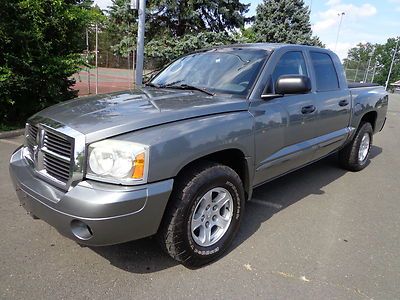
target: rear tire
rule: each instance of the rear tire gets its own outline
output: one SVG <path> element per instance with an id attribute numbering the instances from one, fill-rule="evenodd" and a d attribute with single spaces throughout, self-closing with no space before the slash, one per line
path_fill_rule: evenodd
<path id="1" fill-rule="evenodd" d="M 188 267 L 195 268 L 209 263 L 221 257 L 228 248 L 236 235 L 243 215 L 245 201 L 243 185 L 241 179 L 235 171 L 224 165 L 209 163 L 204 163 L 183 173 L 177 178 L 173 193 L 167 207 L 158 235 L 162 248 L 174 259 Z"/>
<path id="2" fill-rule="evenodd" d="M 359 171 L 363 169 L 368 165 L 370 149 L 372 144 L 373 134 L 373 129 L 370 123 L 366 122 L 360 123 L 360 125 L 352 141 L 341 150 L 339 152 L 339 160 L 340 164 L 343 168 L 354 172 Z"/>

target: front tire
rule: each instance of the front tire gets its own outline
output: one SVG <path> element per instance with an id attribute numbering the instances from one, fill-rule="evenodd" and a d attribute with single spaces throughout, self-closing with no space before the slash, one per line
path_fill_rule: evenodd
<path id="1" fill-rule="evenodd" d="M 354 172 L 359 171 L 363 169 L 368 165 L 370 149 L 372 144 L 373 133 L 373 129 L 370 123 L 366 122 L 361 123 L 352 141 L 341 150 L 339 152 L 339 160 L 340 164 L 343 168 Z"/>
<path id="2" fill-rule="evenodd" d="M 228 249 L 238 230 L 244 210 L 245 197 L 242 181 L 235 171 L 224 165 L 209 163 L 204 163 L 185 172 L 178 178 L 159 231 L 158 237 L 164 250 L 173 258 L 188 267 L 199 267 L 218 259 Z"/>

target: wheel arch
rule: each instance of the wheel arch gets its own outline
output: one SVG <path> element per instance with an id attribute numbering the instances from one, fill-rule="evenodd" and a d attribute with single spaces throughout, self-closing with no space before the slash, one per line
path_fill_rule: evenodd
<path id="1" fill-rule="evenodd" d="M 245 155 L 241 149 L 235 148 L 230 148 L 221 150 L 199 157 L 195 158 L 188 162 L 180 168 L 175 177 L 179 177 L 189 169 L 203 163 L 210 162 L 222 164 L 227 166 L 231 168 L 238 174 L 242 181 L 245 193 L 246 199 L 251 196 L 252 189 L 251 188 L 251 168 L 251 159 Z"/>
<path id="2" fill-rule="evenodd" d="M 371 110 L 373 111 L 366 112 L 361 118 L 358 126 L 359 126 L 364 122 L 369 122 L 372 126 L 374 133 L 376 129 L 376 122 L 378 114 L 375 110 Z"/>

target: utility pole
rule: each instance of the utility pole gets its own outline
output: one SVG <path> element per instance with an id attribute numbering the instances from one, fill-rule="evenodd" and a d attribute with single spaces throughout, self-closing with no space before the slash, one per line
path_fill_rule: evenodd
<path id="1" fill-rule="evenodd" d="M 342 13 L 338 13 L 338 15 L 340 18 L 338 29 L 336 41 L 335 45 L 335 49 L 334 50 L 336 51 L 337 46 L 339 38 L 340 31 L 343 17 L 345 14 L 345 12 L 340 12 Z"/>
<path id="2" fill-rule="evenodd" d="M 145 16 L 146 4 L 146 0 L 139 0 L 138 11 L 138 18 L 139 16 L 138 25 L 137 44 L 136 67 L 136 78 L 135 82 L 137 86 L 141 86 L 143 82 L 143 71 L 144 49 L 144 44 L 145 22 Z"/>
<path id="3" fill-rule="evenodd" d="M 128 73 L 128 82 L 129 80 L 130 61 L 130 57 L 129 44 L 127 45 L 128 51 L 127 49 L 128 53 L 127 57 Z M 128 22 L 126 34 L 128 35 L 130 34 L 129 29 L 130 25 L 129 27 L 129 22 Z"/>
<path id="4" fill-rule="evenodd" d="M 89 35 L 87 27 L 86 30 L 86 63 L 89 64 Z M 90 67 L 87 68 L 88 89 L 88 94 L 90 94 Z"/>
<path id="5" fill-rule="evenodd" d="M 95 32 L 96 32 L 95 36 L 96 40 L 95 49 L 95 56 L 96 74 L 96 87 L 95 92 L 96 90 L 96 96 L 98 93 L 98 25 L 96 22 L 95 28 Z"/>
<path id="6" fill-rule="evenodd" d="M 135 74 L 135 52 L 134 47 L 132 47 L 132 85 L 129 86 L 133 89 L 136 81 Z M 133 10 L 137 10 L 138 8 L 138 0 L 131 0 L 130 5 L 131 9 Z M 133 42 L 132 45 L 133 46 Z"/>
<path id="7" fill-rule="evenodd" d="M 389 71 L 388 76 L 386 82 L 385 89 L 386 91 L 389 83 L 389 82 L 392 70 L 396 55 L 398 50 L 399 38 L 397 38 L 397 40 L 395 50 L 393 54 L 393 55 Z"/>

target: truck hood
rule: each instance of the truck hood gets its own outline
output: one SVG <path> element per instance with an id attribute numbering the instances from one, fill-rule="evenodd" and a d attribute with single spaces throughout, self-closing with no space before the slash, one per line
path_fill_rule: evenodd
<path id="1" fill-rule="evenodd" d="M 226 96 L 208 96 L 201 92 L 150 88 L 140 89 L 90 97 L 79 98 L 61 103 L 50 107 L 36 114 L 31 118 L 40 117 L 49 118 L 85 134 L 87 143 L 124 133 L 148 127 L 175 121 L 214 114 L 247 110 L 248 102 L 242 98 L 234 98 Z"/>

